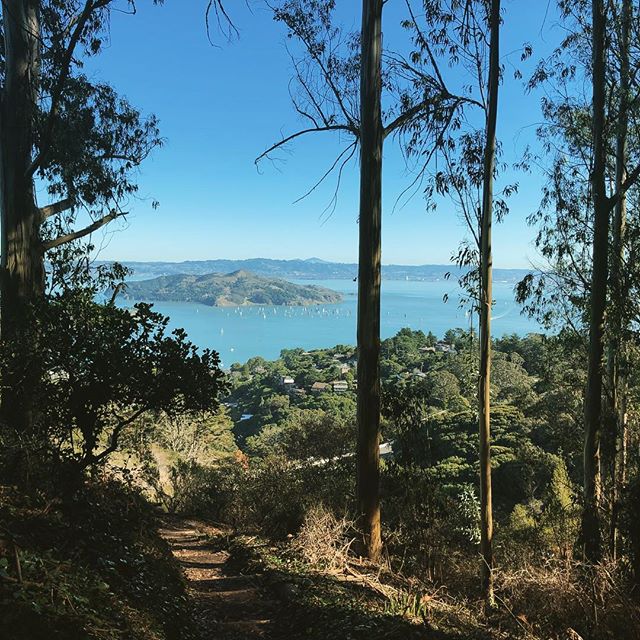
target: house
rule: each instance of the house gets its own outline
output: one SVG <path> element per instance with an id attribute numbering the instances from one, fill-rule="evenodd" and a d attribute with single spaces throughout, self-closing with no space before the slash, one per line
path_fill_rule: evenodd
<path id="1" fill-rule="evenodd" d="M 319 382 L 315 382 L 311 387 L 311 393 L 318 395 L 322 393 L 327 392 L 332 388 L 328 383 Z"/>
<path id="2" fill-rule="evenodd" d="M 306 390 L 300 388 L 294 387 L 291 391 L 292 395 L 299 396 L 301 397 L 306 395 Z"/>
<path id="3" fill-rule="evenodd" d="M 447 343 L 443 341 L 438 341 L 435 346 L 435 350 L 438 352 L 455 354 L 456 350 L 454 346 Z"/>
<path id="4" fill-rule="evenodd" d="M 388 459 L 393 457 L 393 443 L 391 442 L 380 443 L 379 450 L 379 454 L 382 459 Z"/>
<path id="5" fill-rule="evenodd" d="M 343 375 L 347 374 L 349 372 L 351 367 L 347 364 L 342 364 L 339 368 L 340 374 Z"/>
<path id="6" fill-rule="evenodd" d="M 281 380 L 281 384 L 285 391 L 291 390 L 295 385 L 295 380 L 290 376 L 283 376 Z"/>
<path id="7" fill-rule="evenodd" d="M 334 393 L 343 393 L 348 391 L 348 385 L 347 381 L 343 380 L 334 380 L 330 384 Z"/>
<path id="8" fill-rule="evenodd" d="M 423 353 L 435 353 L 436 351 L 436 347 L 432 346 L 426 346 L 420 348 L 419 351 Z"/>

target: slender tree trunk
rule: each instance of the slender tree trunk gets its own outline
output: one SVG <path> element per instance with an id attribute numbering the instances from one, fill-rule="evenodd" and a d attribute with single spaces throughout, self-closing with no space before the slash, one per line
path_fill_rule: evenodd
<path id="1" fill-rule="evenodd" d="M 360 183 L 358 309 L 357 332 L 358 360 L 357 418 L 358 428 L 357 482 L 358 504 L 367 555 L 374 561 L 379 559 L 381 547 L 379 479 L 380 405 L 380 293 L 381 271 L 381 192 L 383 135 L 381 117 L 381 29 L 383 0 L 363 0 L 361 44 L 361 68 Z"/>
<path id="2" fill-rule="evenodd" d="M 588 368 L 586 394 L 584 406 L 585 416 L 584 473 L 584 502 L 582 520 L 582 535 L 585 559 L 595 563 L 601 559 L 602 551 L 600 523 L 601 479 L 600 441 L 601 437 L 604 328 L 608 275 L 608 241 L 610 208 L 607 201 L 605 179 L 605 142 L 604 138 L 605 110 L 605 34 L 606 19 L 603 0 L 592 0 L 593 112 L 593 148 L 594 162 L 591 177 L 591 185 L 594 210 L 594 220 L 589 338 Z"/>
<path id="3" fill-rule="evenodd" d="M 621 488 L 625 474 L 623 467 L 626 462 L 626 455 L 623 455 L 626 425 L 626 410 L 624 398 L 626 394 L 626 370 L 624 354 L 625 310 L 628 291 L 624 283 L 625 238 L 626 224 L 626 193 L 622 193 L 622 186 L 626 178 L 629 89 L 629 44 L 633 9 L 631 0 L 623 0 L 622 5 L 620 40 L 620 100 L 616 146 L 616 165 L 615 190 L 619 195 L 614 212 L 613 229 L 613 250 L 611 270 L 612 315 L 609 345 L 608 374 L 610 392 L 609 397 L 609 417 L 611 450 L 611 515 L 609 549 L 611 557 L 615 559 L 618 555 L 619 539 L 618 526 Z"/>
<path id="4" fill-rule="evenodd" d="M 34 141 L 35 107 L 38 95 L 39 55 L 39 0 L 9 0 L 2 11 L 5 43 L 5 82 L 0 110 L 0 217 L 2 225 L 1 268 L 1 307 L 0 330 L 3 343 L 11 348 L 9 355 L 3 359 L 2 374 L 2 419 L 9 426 L 20 430 L 29 429 L 32 420 L 33 388 L 34 376 L 30 370 L 28 353 L 33 339 L 30 306 L 42 292 L 44 284 L 44 270 L 39 238 L 40 215 L 36 204 L 33 182 L 29 172 Z"/>
<path id="5" fill-rule="evenodd" d="M 496 156 L 496 137 L 499 71 L 500 0 L 492 0 L 490 12 L 490 52 L 488 90 L 488 106 L 486 130 L 482 203 L 481 214 L 480 279 L 481 284 L 480 299 L 480 361 L 479 384 L 479 447 L 480 469 L 481 519 L 481 584 L 486 603 L 490 606 L 494 605 L 493 584 L 493 556 L 492 545 L 493 529 L 490 437 L 491 338 L 492 276 L 492 239 L 493 185 Z"/>

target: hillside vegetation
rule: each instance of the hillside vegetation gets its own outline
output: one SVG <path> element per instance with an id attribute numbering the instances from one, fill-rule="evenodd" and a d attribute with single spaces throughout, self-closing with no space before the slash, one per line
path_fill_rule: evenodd
<path id="1" fill-rule="evenodd" d="M 343 297 L 338 293 L 326 288 L 314 285 L 298 285 L 280 279 L 262 277 L 246 271 L 240 270 L 227 274 L 211 273 L 204 275 L 193 275 L 181 274 L 162 276 L 148 280 L 128 282 L 123 296 L 138 301 L 169 301 L 198 303 L 211 306 L 279 305 L 296 306 L 339 303 Z"/>

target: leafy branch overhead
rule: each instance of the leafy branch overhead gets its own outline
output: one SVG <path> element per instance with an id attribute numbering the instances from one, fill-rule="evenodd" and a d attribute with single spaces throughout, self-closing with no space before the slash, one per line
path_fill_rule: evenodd
<path id="1" fill-rule="evenodd" d="M 74 0 L 64 3 L 47 0 L 39 3 L 38 21 L 32 27 L 37 30 L 38 56 L 38 78 L 32 89 L 34 108 L 33 119 L 34 131 L 26 179 L 34 178 L 45 187 L 53 202 L 39 208 L 44 225 L 43 235 L 50 236 L 52 227 L 48 220 L 52 215 L 62 221 L 65 233 L 47 239 L 42 246 L 42 250 L 86 236 L 115 219 L 125 216 L 127 200 L 137 193 L 136 169 L 149 154 L 163 143 L 155 116 L 145 116 L 108 84 L 96 81 L 83 73 L 84 60 L 98 55 L 108 41 L 111 11 L 122 10 L 122 5 L 114 0 Z M 4 94 L 11 88 L 4 64 L 0 72 Z M 137 4 L 132 0 L 127 0 L 126 10 L 135 14 Z M 6 23 L 12 20 L 11 13 L 5 9 L 3 18 Z M 75 228 L 77 222 L 83 226 Z"/>

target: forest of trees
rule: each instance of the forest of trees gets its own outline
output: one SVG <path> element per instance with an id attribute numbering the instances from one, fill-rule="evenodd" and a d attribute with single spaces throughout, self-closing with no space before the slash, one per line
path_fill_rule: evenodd
<path id="1" fill-rule="evenodd" d="M 355 157 L 359 175 L 357 344 L 309 351 L 285 349 L 278 360 L 252 359 L 222 371 L 218 353 L 197 345 L 146 302 L 127 310 L 115 302 L 131 273 L 119 263 L 94 263 L 93 232 L 127 215 L 144 161 L 164 144 L 157 118 L 136 108 L 110 84 L 84 69 L 108 45 L 112 12 L 125 10 L 137 21 L 135 0 L 5 0 L 0 8 L 0 611 L 10 638 L 198 638 L 182 576 L 156 532 L 163 513 L 194 516 L 221 526 L 226 546 L 243 545 L 280 576 L 297 573 L 291 611 L 314 605 L 318 622 L 309 625 L 311 637 L 335 637 L 338 621 L 344 637 L 405 637 L 404 621 L 420 637 L 635 638 L 640 636 L 640 467 L 638 287 L 640 172 L 640 9 L 630 0 L 556 0 L 562 37 L 543 59 L 528 42 L 515 54 L 520 64 L 537 62 L 529 76 L 501 54 L 500 41 L 518 19 L 518 4 L 490 0 L 391 0 L 403 6 L 402 43 L 383 41 L 387 1 L 363 0 L 360 30 L 350 34 L 338 18 L 337 0 L 275 0 L 263 4 L 289 42 L 292 61 L 291 102 L 303 125 L 258 154 L 256 164 L 313 133 L 338 134 L 345 146 L 318 182 L 334 178 L 339 188 L 345 166 Z M 438 337 L 408 328 L 383 341 L 380 329 L 384 148 L 396 146 L 418 177 L 406 187 L 420 192 L 429 211 L 449 202 L 465 224 L 453 261 L 463 267 L 461 303 L 479 324 Z M 529 217 L 543 265 L 523 278 L 514 292 L 523 311 L 539 321 L 546 334 L 493 336 L 493 225 L 508 215 L 514 175 L 535 173 L 544 178 L 539 207 Z M 542 104 L 536 147 L 508 167 L 501 144 L 501 89 L 509 80 Z M 360 601 L 316 596 L 318 571 L 355 575 L 375 594 Z M 209 38 L 239 33 L 235 4 L 205 1 L 201 20 Z M 343 616 L 318 611 L 333 599 Z"/>

